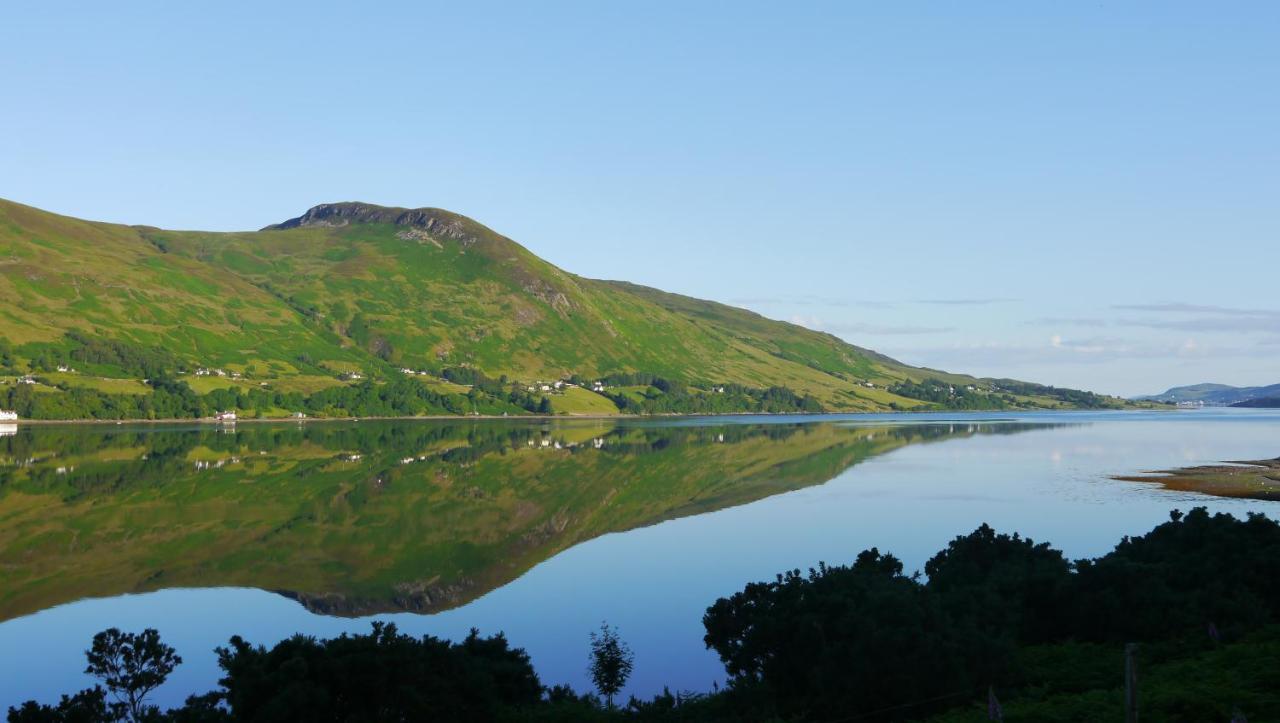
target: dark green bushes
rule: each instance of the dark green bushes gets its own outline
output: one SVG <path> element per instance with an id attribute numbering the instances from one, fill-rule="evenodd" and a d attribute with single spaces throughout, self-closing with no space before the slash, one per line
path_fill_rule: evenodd
<path id="1" fill-rule="evenodd" d="M 859 554 L 853 564 L 792 571 L 717 601 L 704 615 L 705 641 L 724 662 L 729 687 L 711 694 L 661 695 L 613 709 L 563 686 L 543 689 L 523 651 L 510 648 L 504 638 L 471 635 L 461 643 L 399 635 L 393 626 L 375 625 L 371 634 L 324 640 L 295 636 L 267 650 L 236 638 L 218 654 L 224 677 L 219 690 L 166 713 L 150 709 L 142 719 L 181 721 L 244 720 L 754 721 L 985 720 L 987 690 L 998 690 L 1011 720 L 1121 720 L 1121 653 L 1126 643 L 1141 643 L 1144 719 L 1179 721 L 1228 720 L 1239 711 L 1254 721 L 1280 719 L 1280 699 L 1274 684 L 1280 672 L 1280 525 L 1261 514 L 1241 519 L 1196 508 L 1139 537 L 1126 538 L 1104 557 L 1070 563 L 1059 551 L 1016 535 L 1000 535 L 986 525 L 955 539 L 924 565 L 929 579 L 905 575 L 900 560 L 874 549 Z M 44 706 L 31 702 L 10 711 L 10 721 L 118 721 L 124 710 L 97 687 Z"/>

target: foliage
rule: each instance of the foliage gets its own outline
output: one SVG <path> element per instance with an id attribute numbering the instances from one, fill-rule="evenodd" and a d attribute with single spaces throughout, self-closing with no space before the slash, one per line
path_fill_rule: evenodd
<path id="1" fill-rule="evenodd" d="M 15 708 L 10 708 L 7 718 L 9 723 L 112 723 L 126 719 L 125 704 L 108 702 L 106 692 L 99 686 L 77 692 L 72 695 L 62 695 L 58 704 L 50 706 L 30 700 Z"/>
<path id="2" fill-rule="evenodd" d="M 1004 409 L 1010 406 L 1012 401 L 1001 396 L 970 388 L 966 385 L 958 385 L 935 378 L 928 378 L 919 382 L 908 380 L 891 385 L 888 389 L 892 394 L 928 402 L 949 409 L 973 410 L 988 409 Z"/>
<path id="3" fill-rule="evenodd" d="M 628 381 L 647 381 L 650 389 L 639 399 L 617 391 L 606 391 L 605 395 L 624 412 L 646 414 L 796 413 L 820 413 L 825 410 L 817 399 L 808 395 L 800 395 L 785 387 L 778 386 L 762 389 L 733 384 L 719 386 L 717 392 L 696 391 L 681 383 L 644 374 L 632 374 L 618 377 L 608 377 L 605 382 L 612 385 L 615 380 Z"/>
<path id="4" fill-rule="evenodd" d="M 853 567 L 821 567 L 805 576 L 793 571 L 770 583 L 755 583 L 710 607 L 705 618 L 706 641 L 723 659 L 733 690 L 782 715 L 823 721 L 856 711 L 868 718 L 901 716 L 908 706 L 913 717 L 979 697 L 991 683 L 1027 692 L 1064 685 L 1093 662 L 1065 665 L 1048 674 L 1027 661 L 1034 650 L 1104 659 L 1114 679 L 1118 650 L 1127 642 L 1146 642 L 1158 657 L 1194 656 L 1210 641 L 1205 629 L 1230 640 L 1280 621 L 1280 524 L 1255 513 L 1243 520 L 1197 508 L 1185 515 L 1177 513 L 1145 536 L 1124 539 L 1110 554 L 1069 564 L 1056 549 L 1018 537 L 997 534 L 987 526 L 954 541 L 926 564 L 927 583 L 903 577 L 897 561 L 874 550 L 862 553 Z M 1096 677 L 1084 683 L 1086 689 L 1099 684 Z"/>
<path id="5" fill-rule="evenodd" d="M 1104 397 L 1092 392 L 1044 385 L 1010 379 L 997 379 L 992 382 L 1002 391 L 1017 395 L 1047 397 L 1077 408 L 1088 409 L 1101 409 L 1112 408 L 1116 405 Z"/>
<path id="6" fill-rule="evenodd" d="M 607 706 L 612 709 L 614 696 L 622 690 L 631 674 L 634 666 L 634 656 L 628 645 L 618 635 L 616 629 L 603 622 L 598 633 L 593 631 L 590 635 L 590 662 L 588 671 L 598 692 L 605 697 Z"/>
<path id="7" fill-rule="evenodd" d="M 876 710 L 914 700 L 929 699 L 966 689 L 979 682 L 970 673 L 985 651 L 968 650 L 936 600 L 912 579 L 903 576 L 901 562 L 874 549 L 862 552 L 852 566 L 820 566 L 804 575 L 798 569 L 778 576 L 774 582 L 749 584 L 742 592 L 716 602 L 704 615 L 705 643 L 719 654 L 735 693 L 784 718 L 805 717 L 820 720 L 838 718 L 848 712 Z"/>
<path id="8" fill-rule="evenodd" d="M 375 624 L 372 633 L 325 640 L 296 636 L 271 647 L 254 647 L 237 637 L 217 652 L 224 675 L 219 689 L 172 711 L 144 710 L 145 720 L 200 721 L 233 720 L 763 721 L 928 720 L 953 723 L 986 720 L 983 704 L 989 686 L 997 689 L 1010 720 L 1120 720 L 1122 649 L 1127 642 L 1140 642 L 1142 718 L 1152 720 L 1277 719 L 1280 705 L 1274 682 L 1280 671 L 1280 588 L 1275 567 L 1280 556 L 1280 524 L 1257 514 L 1242 520 L 1196 508 L 1139 537 L 1124 539 L 1106 556 L 1071 564 L 1049 546 L 983 527 L 954 540 L 927 563 L 928 581 L 906 576 L 898 559 L 874 549 L 861 553 L 852 565 L 789 572 L 768 583 L 753 583 L 710 607 L 704 618 L 707 644 L 720 655 L 729 677 L 728 690 L 705 695 L 664 693 L 616 708 L 611 703 L 631 669 L 632 656 L 609 626 L 592 635 L 592 674 L 607 703 L 562 686 L 542 689 L 524 651 L 512 649 L 501 635 L 482 639 L 475 631 L 461 643 L 399 635 L 392 625 Z M 9 711 L 9 721 L 118 721 L 130 706 L 110 704 L 100 686 L 44 706 L 31 701 Z M 107 651 L 129 639 L 109 630 L 100 637 Z M 149 637 L 145 648 L 164 647 Z"/>
<path id="9" fill-rule="evenodd" d="M 90 649 L 86 653 L 88 666 L 85 672 L 97 677 L 125 708 L 134 722 L 141 720 L 146 710 L 145 701 L 147 695 L 162 684 L 182 660 L 173 648 L 161 642 L 157 630 L 148 628 L 141 633 L 125 633 L 116 628 L 111 628 L 95 635 Z"/>
<path id="10" fill-rule="evenodd" d="M 245 720 L 300 720 L 323 721 L 378 720 L 485 720 L 494 718 L 500 709 L 532 705 L 540 701 L 542 688 L 524 650 L 511 648 L 503 636 L 481 637 L 475 630 L 459 644 L 428 636 L 415 638 L 399 633 L 394 625 L 375 622 L 369 635 L 343 635 L 326 641 L 297 635 L 269 648 L 252 646 L 237 636 L 228 647 L 218 649 L 219 663 L 224 672 L 221 694 L 234 718 Z"/>

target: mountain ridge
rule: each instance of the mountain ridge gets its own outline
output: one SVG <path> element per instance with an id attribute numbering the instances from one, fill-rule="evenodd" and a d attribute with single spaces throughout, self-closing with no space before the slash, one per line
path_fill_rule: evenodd
<path id="1" fill-rule="evenodd" d="M 561 412 L 881 411 L 894 409 L 1119 406 L 1121 400 L 1051 387 L 920 369 L 835 337 L 735 307 L 626 282 L 584 278 L 550 264 L 515 241 L 476 221 L 444 209 L 385 207 L 362 202 L 326 203 L 260 231 L 208 232 L 84 221 L 0 199 L 0 291 L 14 302 L 0 312 L 0 344 L 12 347 L 10 374 L 41 373 L 39 392 L 153 395 L 146 379 L 166 371 L 200 395 L 228 389 L 233 399 L 181 400 L 184 415 L 230 400 L 271 417 L 291 412 L 360 415 Z M 9 388 L 7 404 L 30 403 L 31 391 Z M 576 392 L 541 389 L 549 381 L 574 381 Z M 120 365 L 151 358 L 154 375 Z M 111 400 L 97 400 L 101 415 L 116 414 Z M 416 387 L 373 387 L 402 382 L 406 371 Z"/>
<path id="2" fill-rule="evenodd" d="M 1207 405 L 1217 405 L 1226 406 L 1268 397 L 1280 397 L 1280 383 L 1263 386 L 1240 387 L 1214 383 L 1197 384 L 1173 387 L 1160 394 L 1135 397 L 1134 400 L 1175 403 L 1182 402 L 1202 402 Z"/>

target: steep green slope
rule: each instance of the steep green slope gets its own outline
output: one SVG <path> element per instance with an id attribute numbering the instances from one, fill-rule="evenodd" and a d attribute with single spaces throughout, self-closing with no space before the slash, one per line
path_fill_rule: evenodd
<path id="1" fill-rule="evenodd" d="M 85 222 L 0 200 L 0 293 L 14 301 L 0 311 L 0 346 L 12 347 L 8 373 L 45 372 L 33 389 L 50 394 L 80 388 L 118 394 L 120 379 L 141 380 L 140 370 L 111 362 L 119 355 L 86 353 L 65 335 L 74 331 L 90 342 L 123 342 L 131 355 L 171 354 L 171 361 L 151 364 L 178 375 L 199 394 L 228 387 L 241 396 L 160 405 L 183 417 L 225 404 L 269 415 L 298 411 L 350 414 L 537 411 L 543 395 L 557 412 L 596 412 L 621 406 L 630 411 L 795 411 L 1075 405 L 1040 387 L 1002 393 L 975 379 L 916 369 L 834 337 L 731 307 L 625 283 L 581 278 L 546 263 L 515 242 L 467 218 L 442 210 L 388 208 L 358 203 L 327 204 L 259 232 L 207 233 Z M 398 379 L 401 368 L 422 371 L 412 377 L 431 391 L 411 405 L 369 399 L 381 394 L 371 387 L 308 405 L 284 393 L 308 394 L 355 381 L 338 377 L 355 372 L 377 384 Z M 526 392 L 535 381 L 614 378 L 607 398 Z M 156 416 L 141 405 L 101 403 L 93 416 Z M 9 403 L 39 412 L 32 389 L 10 394 Z M 994 393 L 952 405 L 956 385 Z M 229 376 L 209 380 L 189 374 L 202 367 L 225 370 Z M 272 390 L 277 396 L 247 399 L 250 390 Z M 45 405 L 44 417 L 73 414 Z M 76 372 L 54 374 L 54 366 L 73 366 Z M 445 384 L 441 376 L 483 389 Z M 1091 407 L 1116 401 L 1092 398 Z M 940 384 L 951 391 L 934 399 Z"/>

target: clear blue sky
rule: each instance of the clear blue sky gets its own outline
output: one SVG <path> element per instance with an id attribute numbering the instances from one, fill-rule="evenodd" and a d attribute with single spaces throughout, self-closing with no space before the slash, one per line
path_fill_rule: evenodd
<path id="1" fill-rule="evenodd" d="M 1129 394 L 1200 381 L 1280 383 L 1280 91 L 1280 4 L 1269 2 L 1016 2 L 907 3 L 246 3 L 10 3 L 0 16 L 0 196 L 79 217 L 180 228 L 247 229 L 286 219 L 319 202 L 345 200 L 448 208 L 475 217 L 570 271 L 593 277 L 621 278 L 738 305 L 808 325 L 919 364 Z"/>

